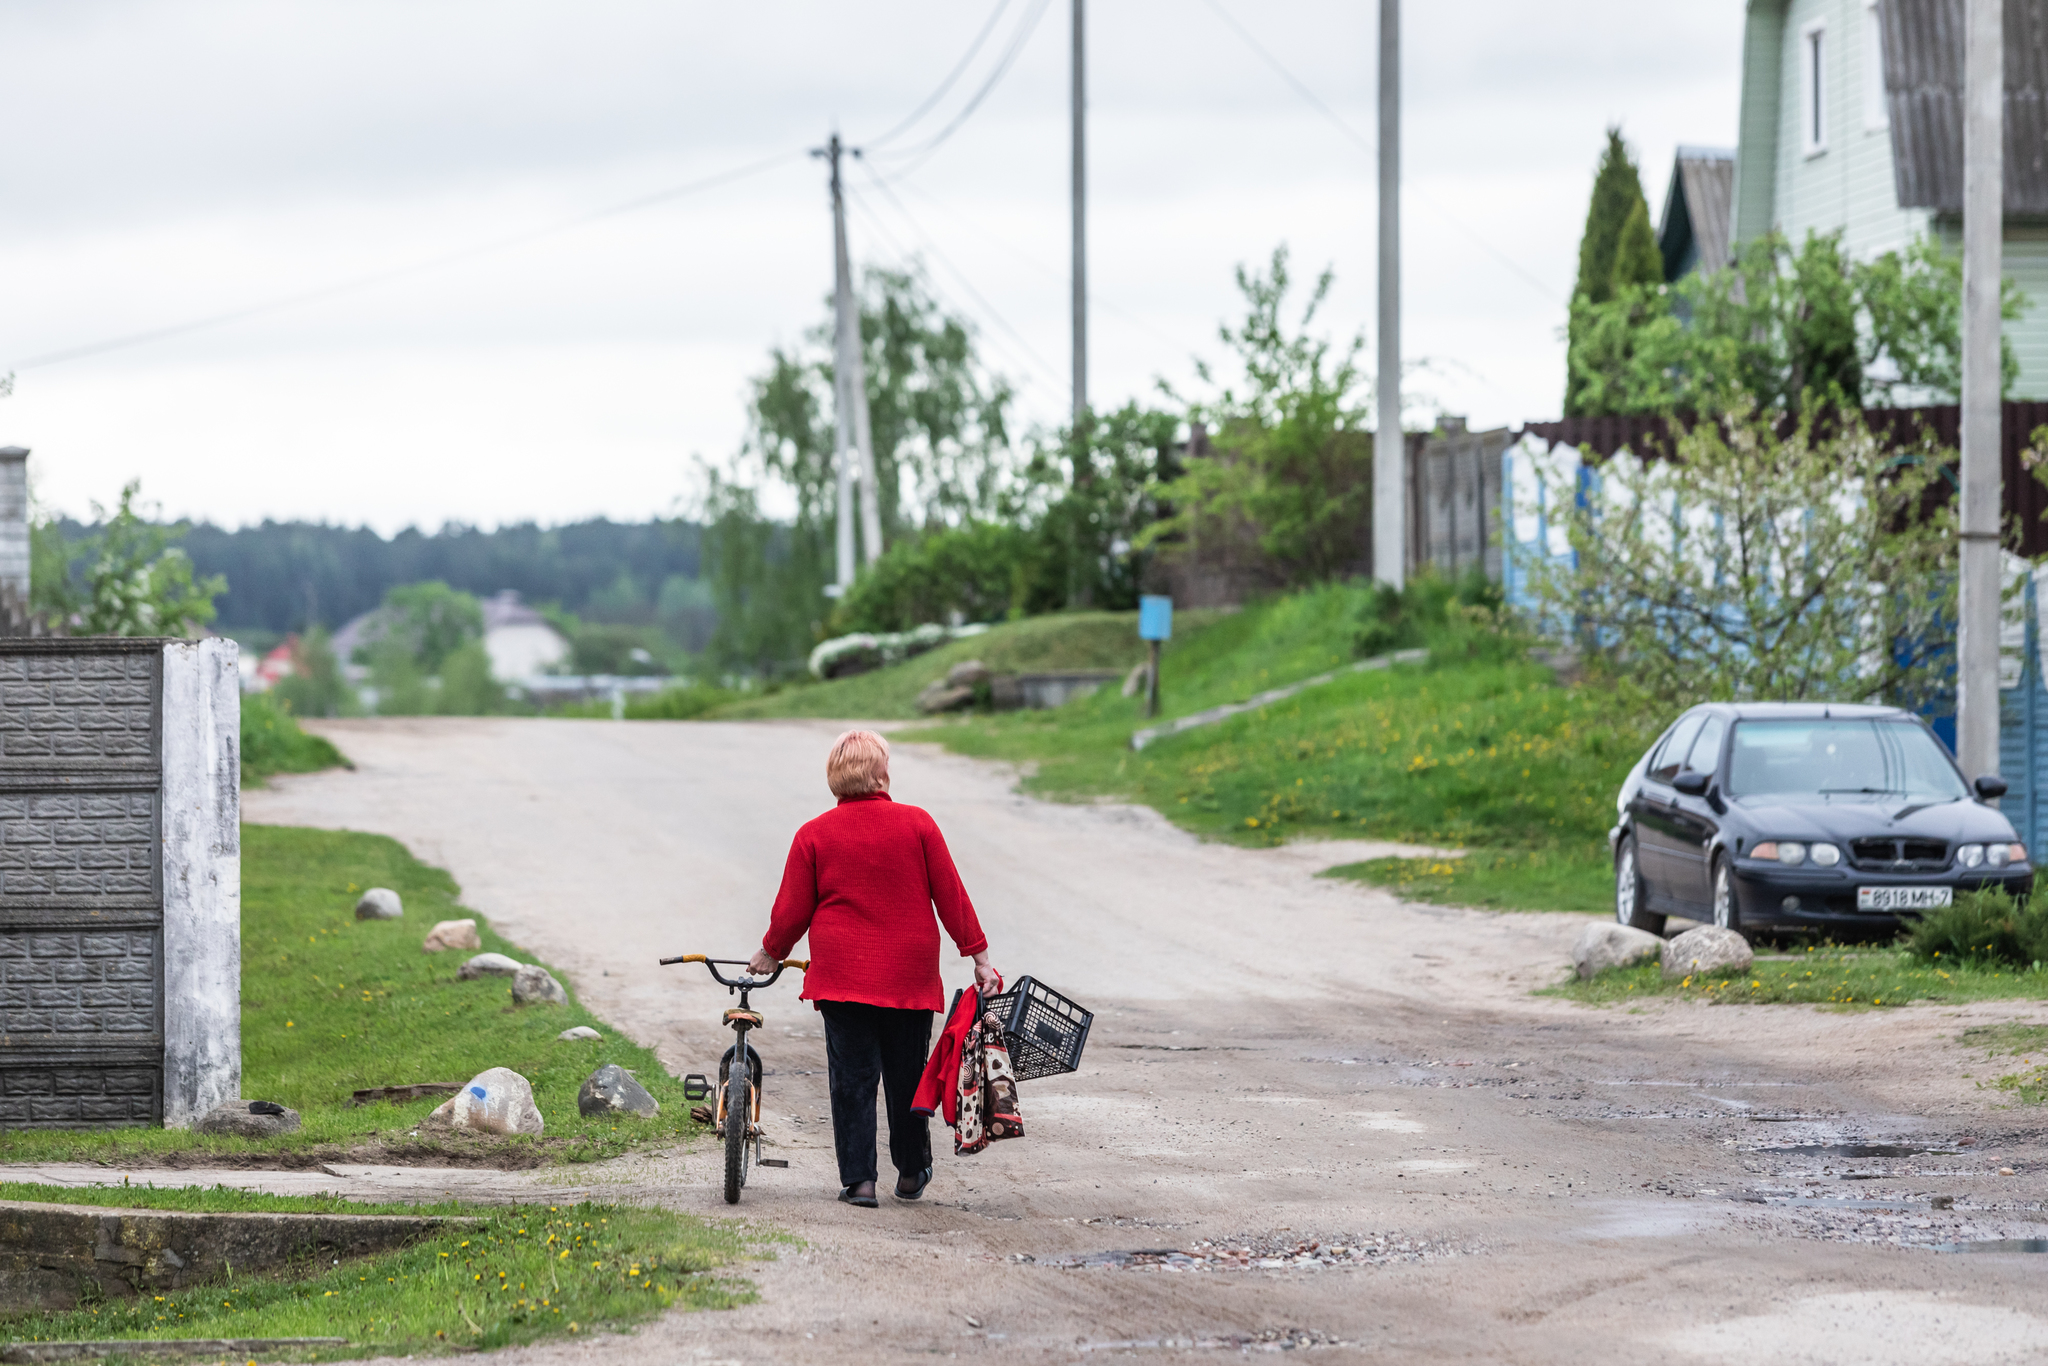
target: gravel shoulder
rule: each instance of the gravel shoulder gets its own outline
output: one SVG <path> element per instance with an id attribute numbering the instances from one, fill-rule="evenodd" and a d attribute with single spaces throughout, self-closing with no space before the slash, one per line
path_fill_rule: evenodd
<path id="1" fill-rule="evenodd" d="M 1023 1088 L 1028 1138 L 958 1160 L 938 1129 L 939 1173 L 926 1203 L 864 1212 L 835 1204 L 821 1033 L 790 987 L 764 993 L 771 1137 L 790 1170 L 756 1172 L 740 1213 L 795 1232 L 804 1245 L 757 1269 L 761 1302 L 725 1315 L 672 1315 L 630 1339 L 518 1350 L 523 1360 L 860 1362 L 1030 1351 L 1049 1361 L 1118 1354 L 1191 1361 L 1291 1343 L 1341 1360 L 1393 1353 L 1405 1360 L 2048 1362 L 2037 1257 L 1938 1254 L 1935 1244 L 2046 1236 L 2044 1123 L 1975 1086 L 1990 1069 L 1956 1037 L 1970 1025 L 2048 1016 L 2042 1007 L 2009 1003 L 1858 1012 L 1660 1002 L 1600 1011 L 1528 993 L 1562 975 L 1583 916 L 1487 913 L 1409 904 L 1316 871 L 1405 849 L 1363 841 L 1254 851 L 1197 842 L 1147 809 L 1049 804 L 1017 795 L 1002 769 L 902 743 L 895 795 L 930 809 L 945 830 L 1005 973 L 1032 972 L 1098 1011 L 1084 1072 Z M 692 950 L 739 956 L 758 940 L 792 831 L 827 805 L 821 762 L 835 724 L 398 719 L 316 723 L 358 766 L 245 793 L 245 819 L 386 832 L 452 873 L 501 932 L 570 973 L 582 1001 L 683 1072 L 716 1063 L 722 991 L 653 960 Z M 721 1215 L 709 1150 L 498 1178 L 505 1192 L 573 1184 Z M 972 975 L 948 959 L 949 988 Z"/>

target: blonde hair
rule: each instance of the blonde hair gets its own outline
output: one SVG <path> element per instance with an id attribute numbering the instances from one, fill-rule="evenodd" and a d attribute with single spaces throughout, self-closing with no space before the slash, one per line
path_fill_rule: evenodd
<path id="1" fill-rule="evenodd" d="M 828 785 L 835 796 L 843 798 L 888 791 L 889 782 L 888 768 L 889 746 L 883 737 L 871 731 L 851 730 L 840 735 L 835 741 L 827 759 L 826 770 Z"/>

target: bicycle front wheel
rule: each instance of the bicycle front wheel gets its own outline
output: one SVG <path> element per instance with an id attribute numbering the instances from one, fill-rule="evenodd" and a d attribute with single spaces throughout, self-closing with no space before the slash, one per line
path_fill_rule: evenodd
<path id="1" fill-rule="evenodd" d="M 743 1032 L 728 1071 L 725 1131 L 724 1135 L 725 1155 L 724 1196 L 727 1203 L 738 1204 L 746 1179 L 748 1136 L 752 1107 L 753 1073 L 748 1061 Z"/>

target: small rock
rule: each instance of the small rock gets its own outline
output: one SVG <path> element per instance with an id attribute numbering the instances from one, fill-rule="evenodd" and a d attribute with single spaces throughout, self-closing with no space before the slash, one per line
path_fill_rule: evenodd
<path id="1" fill-rule="evenodd" d="M 301 1126 L 301 1115 L 296 1111 L 271 1102 L 241 1099 L 220 1105 L 200 1118 L 193 1126 L 196 1132 L 256 1138 L 270 1137 L 298 1131 Z"/>
<path id="2" fill-rule="evenodd" d="M 475 1076 L 463 1089 L 431 1113 L 423 1124 L 495 1134 L 541 1134 L 545 1121 L 535 1105 L 530 1081 L 508 1068 L 494 1067 Z"/>
<path id="3" fill-rule="evenodd" d="M 956 664 L 949 669 L 944 682 L 953 687 L 964 687 L 972 689 L 991 680 L 994 672 L 980 660 L 967 660 Z"/>
<path id="4" fill-rule="evenodd" d="M 523 965 L 506 955 L 494 952 L 480 954 L 465 962 L 458 971 L 458 980 L 473 980 L 486 975 L 512 976 L 518 973 Z"/>
<path id="5" fill-rule="evenodd" d="M 973 705 L 975 693 L 974 688 L 950 684 L 945 680 L 937 680 L 918 693 L 915 706 L 923 713 L 933 714 L 957 710 Z"/>
<path id="6" fill-rule="evenodd" d="M 1596 923 L 1586 927 L 1572 949 L 1572 959 L 1581 980 L 1586 980 L 1610 968 L 1629 966 L 1659 958 L 1665 943 L 1659 935 L 1616 923 Z"/>
<path id="7" fill-rule="evenodd" d="M 557 980 L 544 968 L 538 965 L 524 965 L 519 968 L 513 977 L 511 992 L 515 1005 L 550 1004 L 567 1004 L 566 992 Z"/>
<path id="8" fill-rule="evenodd" d="M 357 920 L 394 920 L 403 917 L 402 901 L 395 891 L 387 888 L 371 888 L 362 895 L 354 908 Z"/>
<path id="9" fill-rule="evenodd" d="M 561 1032 L 557 1037 L 559 1041 L 602 1040 L 603 1036 L 596 1030 L 588 1026 L 576 1026 Z"/>
<path id="10" fill-rule="evenodd" d="M 481 941 L 474 918 L 438 922 L 431 930 L 423 943 L 423 952 L 432 953 L 450 949 L 476 950 L 481 948 Z"/>
<path id="11" fill-rule="evenodd" d="M 1687 931 L 1664 943 L 1661 952 L 1662 973 L 1667 978 L 1680 978 L 1688 975 L 1747 970 L 1754 961 L 1753 949 L 1738 932 L 1711 925 L 1703 925 Z"/>
<path id="12" fill-rule="evenodd" d="M 578 1106 L 580 1114 L 586 1117 L 599 1117 L 624 1113 L 642 1117 L 653 1117 L 659 1113 L 659 1104 L 626 1070 L 614 1064 L 606 1064 L 591 1074 L 579 1091 Z"/>

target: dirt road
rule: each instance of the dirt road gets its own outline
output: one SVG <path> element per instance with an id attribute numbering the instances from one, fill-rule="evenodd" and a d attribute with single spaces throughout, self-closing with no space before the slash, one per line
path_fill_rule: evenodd
<path id="1" fill-rule="evenodd" d="M 1351 843 L 1254 852 L 1197 843 L 1146 810 L 1051 805 L 1016 796 L 1006 772 L 905 743 L 894 764 L 896 796 L 929 808 L 947 834 L 1005 973 L 1033 972 L 1098 1011 L 1083 1072 L 1023 1088 L 1028 1137 L 958 1160 L 940 1128 L 938 1178 L 924 1204 L 860 1211 L 836 1204 L 819 1026 L 789 986 L 767 992 L 770 1134 L 789 1171 L 757 1171 L 741 1211 L 803 1240 L 753 1271 L 761 1302 L 726 1315 L 674 1315 L 630 1338 L 511 1352 L 524 1361 L 831 1363 L 960 1358 L 1205 1360 L 1286 1346 L 1334 1361 L 2048 1363 L 2048 1257 L 1937 1253 L 1938 1244 L 2048 1237 L 2040 1116 L 1996 1107 L 1966 1074 L 1988 1069 L 1955 1039 L 1969 1025 L 2048 1013 L 2011 1005 L 1834 1014 L 1804 1008 L 1674 1005 L 1596 1011 L 1528 993 L 1560 976 L 1581 917 L 1489 914 L 1413 906 L 1314 873 L 1387 847 Z M 359 767 L 245 794 L 246 819 L 387 832 L 456 875 L 471 906 L 569 975 L 585 1002 L 684 1072 L 716 1062 L 723 993 L 698 976 L 653 966 L 657 955 L 706 950 L 739 956 L 757 943 L 791 832 L 828 804 L 821 763 L 833 726 L 389 719 L 322 726 Z M 709 1149 L 575 1174 L 724 1215 Z"/>

